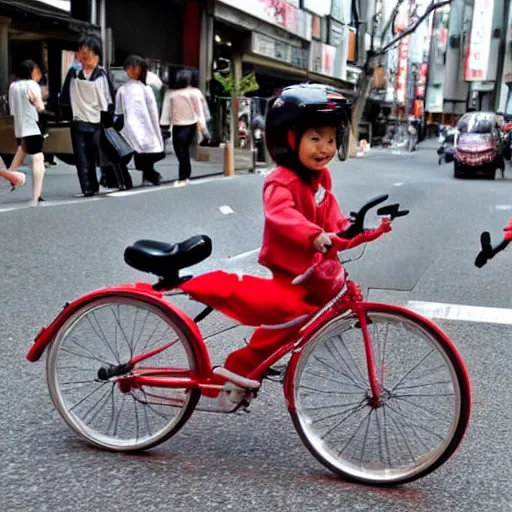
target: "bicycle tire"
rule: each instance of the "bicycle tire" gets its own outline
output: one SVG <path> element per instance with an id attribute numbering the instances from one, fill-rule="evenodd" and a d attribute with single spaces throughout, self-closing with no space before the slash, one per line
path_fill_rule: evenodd
<path id="1" fill-rule="evenodd" d="M 175 356 L 188 361 L 191 370 L 196 372 L 198 364 L 191 345 L 182 329 L 167 315 L 166 311 L 141 299 L 115 294 L 106 294 L 81 307 L 70 316 L 56 334 L 48 350 L 47 363 L 47 379 L 50 395 L 56 409 L 71 429 L 90 444 L 109 451 L 120 452 L 139 452 L 153 447 L 165 441 L 176 434 L 188 420 L 193 412 L 201 395 L 200 390 L 195 388 L 181 394 L 179 399 L 161 395 L 157 401 L 152 394 L 148 395 L 145 390 L 137 391 L 138 397 L 133 391 L 117 395 L 115 383 L 99 383 L 98 387 L 111 393 L 102 404 L 93 410 L 96 418 L 99 414 L 98 410 L 112 407 L 110 422 L 117 416 L 113 435 L 109 435 L 111 427 L 110 423 L 105 433 L 98 432 L 86 422 L 89 412 L 82 419 L 72 410 L 88 400 L 82 400 L 71 408 L 64 396 L 64 389 L 68 382 L 60 382 L 59 369 L 70 369 L 72 374 L 79 370 L 80 379 L 85 379 L 87 374 L 89 380 L 71 381 L 72 389 L 80 389 L 80 383 L 98 382 L 95 376 L 101 361 L 109 358 L 121 358 L 123 352 L 116 339 L 115 344 L 109 342 L 106 329 L 100 323 L 97 316 L 109 313 L 106 308 L 113 306 L 114 326 L 115 333 L 119 330 L 128 341 L 121 324 L 122 314 L 126 317 L 130 308 L 135 308 L 135 320 L 133 327 L 132 343 L 139 344 L 147 325 L 148 333 L 154 330 L 147 318 L 153 315 L 155 322 L 154 332 L 161 333 L 159 323 L 175 332 L 184 350 L 178 353 L 179 345 L 176 345 Z M 116 439 L 116 432 L 124 406 L 126 396 L 131 396 L 137 423 L 137 439 Z M 177 403 L 181 403 L 178 414 L 167 422 L 153 434 L 149 425 L 149 416 L 165 417 L 156 406 L 166 406 L 173 400 Z M 72 335 L 79 336 L 81 332 L 89 332 L 89 341 L 97 337 L 106 342 L 106 346 L 96 355 L 90 346 L 74 342 L 71 351 L 62 349 L 64 342 Z M 142 407 L 140 414 L 144 417 L 149 436 L 139 440 L 139 419 L 138 406 Z M 59 361 L 66 358 L 72 364 L 95 365 L 88 368 L 59 366 Z M 122 395 L 122 402 L 118 412 L 114 412 L 114 401 Z M 147 313 L 142 328 L 137 319 L 139 312 Z M 153 368 L 157 361 L 151 358 L 147 360 Z M 165 359 L 169 354 L 163 351 L 161 357 Z M 73 353 L 80 363 L 74 363 Z M 134 341 L 135 335 L 139 330 L 138 339 Z M 160 392 L 164 392 L 163 388 L 155 388 Z M 90 312 L 95 320 L 89 319 Z M 88 320 L 91 328 L 87 327 L 86 320 Z M 107 384 L 112 384 L 110 390 Z M 147 340 L 145 347 L 150 344 Z M 83 328 L 82 321 L 87 328 Z M 171 390 L 176 395 L 177 391 Z M 115 312 L 117 306 L 117 317 Z"/>
<path id="2" fill-rule="evenodd" d="M 379 319 L 386 319 L 396 323 L 404 323 L 424 341 L 428 340 L 437 350 L 436 354 L 446 363 L 454 392 L 454 410 L 448 426 L 448 433 L 439 447 L 432 448 L 431 455 L 423 455 L 419 458 L 420 462 L 403 470 L 387 468 L 375 469 L 379 464 L 375 461 L 368 461 L 368 469 L 364 469 L 363 464 L 366 442 L 376 446 L 386 444 L 366 437 L 370 430 L 371 412 L 367 414 L 368 419 L 359 468 L 353 463 L 340 458 L 346 447 L 335 457 L 324 439 L 315 431 L 314 422 L 321 421 L 313 418 L 314 412 L 306 413 L 300 394 L 301 385 L 308 392 L 307 385 L 303 377 L 308 361 L 322 343 L 327 343 L 326 338 L 337 332 L 347 333 L 349 328 L 362 333 L 355 315 L 348 317 L 338 317 L 325 326 L 303 347 L 294 364 L 294 371 L 289 373 L 293 383 L 293 402 L 290 412 L 294 426 L 304 444 L 319 462 L 345 480 L 365 484 L 381 486 L 391 486 L 405 484 L 426 476 L 439 467 L 451 457 L 461 442 L 469 422 L 470 412 L 470 386 L 465 367 L 456 350 L 448 339 L 438 331 L 426 320 L 406 310 L 392 306 L 385 306 L 374 309 L 370 306 L 365 308 L 367 317 L 372 324 L 368 326 L 375 332 Z M 397 445 L 397 438 L 402 437 L 409 450 L 411 459 L 416 462 L 405 436 L 411 429 L 412 420 L 402 420 L 401 434 L 392 438 Z M 309 409 L 318 409 L 319 397 L 320 393 L 329 393 L 324 389 L 319 389 L 312 392 L 315 406 Z M 344 406 L 350 407 L 348 415 L 357 414 L 352 410 L 364 404 L 364 400 L 354 407 L 351 403 L 328 406 L 334 408 Z M 427 408 L 413 401 L 413 406 L 425 415 L 429 412 Z M 346 395 L 353 395 L 357 403 L 357 394 L 363 392 L 354 386 Z M 349 382 L 345 375 L 351 375 L 347 365 L 342 384 Z M 403 401 L 406 396 L 421 396 L 397 394 L 397 399 Z M 332 396 L 339 396 L 340 383 L 336 383 L 337 390 Z M 385 410 L 380 416 L 386 418 L 385 406 L 373 411 Z M 376 423 L 379 430 L 379 413 L 375 412 Z M 413 352 L 408 351 L 404 356 L 405 360 L 412 356 Z M 347 443 L 351 443 L 354 436 L 359 435 L 357 429 Z M 388 445 L 388 461 L 392 462 Z M 386 372 L 382 364 L 382 376 Z M 346 415 L 348 411 L 342 411 L 340 415 Z M 392 398 L 390 394 L 388 399 L 390 404 Z M 362 334 L 359 343 L 363 344 Z M 434 382 L 425 386 L 434 386 Z M 383 424 L 386 431 L 386 420 Z M 382 382 L 386 378 L 381 376 Z M 398 410 L 402 407 L 401 401 Z"/>

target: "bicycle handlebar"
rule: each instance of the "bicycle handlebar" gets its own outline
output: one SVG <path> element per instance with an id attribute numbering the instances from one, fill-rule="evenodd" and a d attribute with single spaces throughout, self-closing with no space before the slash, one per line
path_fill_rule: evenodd
<path id="1" fill-rule="evenodd" d="M 481 268 L 491 259 L 497 254 L 503 250 L 508 246 L 510 242 L 506 240 L 504 240 L 499 244 L 495 247 L 492 247 L 491 241 L 491 237 L 489 232 L 483 232 L 480 237 L 481 245 L 481 251 L 477 256 L 475 260 L 475 265 L 477 268 Z"/>
<path id="2" fill-rule="evenodd" d="M 340 238 L 351 239 L 365 231 L 364 224 L 365 217 L 369 210 L 389 199 L 389 195 L 385 194 L 376 197 L 367 202 L 358 212 L 351 212 L 350 215 L 352 222 L 351 226 L 346 230 L 337 234 Z M 395 218 L 405 216 L 409 214 L 409 210 L 400 210 L 400 205 L 397 203 L 378 208 L 377 215 L 382 216 L 388 216 L 392 220 Z"/>

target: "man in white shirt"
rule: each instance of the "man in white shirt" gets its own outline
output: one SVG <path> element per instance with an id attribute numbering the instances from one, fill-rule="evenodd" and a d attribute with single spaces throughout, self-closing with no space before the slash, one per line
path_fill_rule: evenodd
<path id="1" fill-rule="evenodd" d="M 107 74 L 99 64 L 101 57 L 101 44 L 97 36 L 85 36 L 79 40 L 79 49 L 76 55 L 80 66 L 70 68 L 66 77 L 62 93 L 62 103 L 71 105 L 73 117 L 71 132 L 78 176 L 82 191 L 85 197 L 92 196 L 99 191 L 99 186 L 96 173 L 96 168 L 98 161 L 98 150 L 101 126 L 101 112 L 108 110 L 113 103 L 113 89 Z"/>

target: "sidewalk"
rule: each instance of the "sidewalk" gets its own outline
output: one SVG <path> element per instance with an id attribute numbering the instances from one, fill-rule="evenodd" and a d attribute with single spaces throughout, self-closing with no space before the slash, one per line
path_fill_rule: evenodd
<path id="1" fill-rule="evenodd" d="M 76 167 L 68 165 L 56 159 L 57 165 L 46 168 L 42 197 L 47 201 L 53 201 L 72 200 L 82 196 L 77 175 Z M 32 195 L 32 186 L 30 164 L 30 158 L 26 159 L 26 164 L 19 169 L 27 175 L 26 185 L 12 193 L 2 193 L 0 197 L 0 206 L 5 207 L 28 202 Z M 223 164 L 218 162 L 199 162 L 192 159 L 192 179 L 214 176 L 223 175 Z M 157 163 L 154 167 L 163 175 L 162 184 L 167 184 L 179 179 L 178 162 L 174 155 L 168 155 L 165 160 Z M 135 189 L 140 188 L 142 181 L 142 173 L 129 167 Z M 100 194 L 104 193 L 108 190 L 101 189 Z"/>

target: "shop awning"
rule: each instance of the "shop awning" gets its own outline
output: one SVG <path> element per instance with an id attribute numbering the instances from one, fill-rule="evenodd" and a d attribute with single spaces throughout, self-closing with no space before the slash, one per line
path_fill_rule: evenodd
<path id="1" fill-rule="evenodd" d="M 70 14 L 62 10 L 36 0 L 0 0 L 0 16 L 5 16 L 13 18 L 15 20 L 25 19 L 28 21 L 38 20 L 40 22 L 43 20 L 59 25 L 77 33 L 81 33 L 87 30 L 99 32 L 100 28 L 93 24 L 72 18 Z"/>

